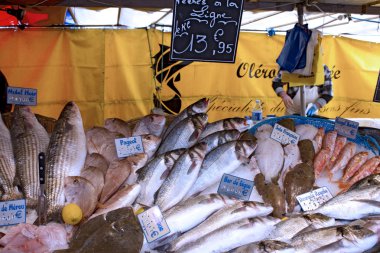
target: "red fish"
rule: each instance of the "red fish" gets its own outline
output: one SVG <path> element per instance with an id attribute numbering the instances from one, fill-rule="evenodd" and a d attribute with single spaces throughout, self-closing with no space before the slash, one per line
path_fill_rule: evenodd
<path id="1" fill-rule="evenodd" d="M 368 152 L 359 152 L 359 153 L 352 157 L 348 163 L 345 169 L 344 176 L 343 174 L 342 180 L 343 182 L 347 182 L 359 169 L 366 161 L 368 156 Z"/>
<path id="2" fill-rule="evenodd" d="M 314 161 L 314 168 L 315 176 L 317 179 L 322 172 L 326 165 L 326 164 L 329 160 L 330 155 L 330 151 L 328 149 L 324 149 L 322 148 L 318 153 L 315 158 Z"/>
<path id="3" fill-rule="evenodd" d="M 344 146 L 342 150 L 339 154 L 337 159 L 334 165 L 331 170 L 331 173 L 338 172 L 336 171 L 342 170 L 345 168 L 349 161 L 354 155 L 356 151 L 356 144 L 349 142 Z"/>
<path id="4" fill-rule="evenodd" d="M 372 174 L 377 168 L 380 163 L 380 156 L 375 156 L 366 161 L 360 168 L 353 177 L 350 181 L 349 184 L 352 185 L 358 181 Z"/>
<path id="5" fill-rule="evenodd" d="M 322 145 L 322 149 L 328 149 L 329 151 L 329 159 L 332 155 L 335 147 L 335 144 L 337 136 L 337 131 L 331 131 L 327 133 L 326 134 L 323 139 Z"/>
<path id="6" fill-rule="evenodd" d="M 342 136 L 337 136 L 335 144 L 334 150 L 330 159 L 330 161 L 327 165 L 327 170 L 331 170 L 331 169 L 333 166 L 339 155 L 346 143 L 347 138 Z"/>
<path id="7" fill-rule="evenodd" d="M 314 138 L 314 139 L 317 144 L 317 150 L 315 150 L 316 153 L 319 152 L 322 147 L 322 144 L 324 136 L 325 133 L 324 128 L 319 128 L 315 137 Z"/>

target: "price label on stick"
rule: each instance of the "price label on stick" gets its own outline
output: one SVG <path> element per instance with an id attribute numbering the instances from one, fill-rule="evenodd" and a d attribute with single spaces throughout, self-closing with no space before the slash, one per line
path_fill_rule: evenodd
<path id="1" fill-rule="evenodd" d="M 318 207 L 332 198 L 332 196 L 328 189 L 326 187 L 322 187 L 313 191 L 299 195 L 296 198 L 299 203 L 304 211 L 309 211 L 317 209 Z"/>
<path id="2" fill-rule="evenodd" d="M 220 184 L 218 188 L 218 194 L 220 194 L 236 198 L 242 200 L 249 200 L 254 184 L 254 182 L 246 179 L 227 174 L 224 174 L 220 182 Z"/>
<path id="3" fill-rule="evenodd" d="M 300 136 L 296 133 L 292 131 L 287 128 L 280 125 L 276 123 L 274 126 L 273 130 L 270 137 L 275 140 L 279 142 L 284 145 L 291 144 L 297 144 L 299 140 Z"/>
<path id="4" fill-rule="evenodd" d="M 7 103 L 10 104 L 33 106 L 37 105 L 37 91 L 38 90 L 29 88 L 11 87 L 7 87 Z"/>
<path id="5" fill-rule="evenodd" d="M 344 136 L 348 138 L 355 139 L 356 137 L 359 125 L 359 123 L 354 121 L 348 120 L 343 118 L 337 117 L 335 121 L 335 125 L 334 130 L 336 130 L 338 134 Z"/>
<path id="6" fill-rule="evenodd" d="M 15 200 L 0 202 L 0 226 L 15 225 L 15 224 L 24 223 L 26 222 L 26 203 L 25 199 L 18 199 L 20 200 Z"/>
<path id="7" fill-rule="evenodd" d="M 141 226 L 146 239 L 148 243 L 150 243 L 170 233 L 170 230 L 158 206 L 153 206 L 153 207 L 141 213 L 137 216 Z"/>
<path id="8" fill-rule="evenodd" d="M 144 153 L 143 145 L 141 136 L 134 136 L 136 137 L 123 138 L 115 139 L 115 144 L 118 158 L 122 158 L 127 157 L 133 155 L 141 153 Z"/>

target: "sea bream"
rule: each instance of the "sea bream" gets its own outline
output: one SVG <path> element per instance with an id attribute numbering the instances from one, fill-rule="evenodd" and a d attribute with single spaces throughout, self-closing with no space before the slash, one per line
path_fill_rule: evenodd
<path id="1" fill-rule="evenodd" d="M 73 102 L 68 102 L 63 109 L 56 123 L 50 138 L 46 156 L 46 191 L 48 215 L 53 215 L 61 212 L 60 210 L 64 203 L 64 179 L 68 176 L 79 176 L 84 165 L 86 156 L 86 139 L 81 115 L 78 106 Z"/>
<path id="2" fill-rule="evenodd" d="M 269 205 L 257 202 L 248 202 L 240 202 L 225 207 L 213 214 L 202 223 L 196 227 L 180 236 L 172 242 L 171 241 L 169 251 L 175 251 L 181 248 L 186 244 L 196 240 L 224 226 L 238 221 L 247 218 L 252 218 L 260 216 L 265 216 L 270 214 L 274 209 Z"/>
<path id="3" fill-rule="evenodd" d="M 228 142 L 219 146 L 208 153 L 203 161 L 199 175 L 197 179 L 186 196 L 185 199 L 191 196 L 193 196 L 201 192 L 207 188 L 211 186 L 220 180 L 224 173 L 230 173 L 235 170 L 243 163 L 247 163 L 251 162 L 249 158 L 256 148 L 256 144 L 254 141 L 238 140 L 229 142 Z"/>
<path id="4" fill-rule="evenodd" d="M 207 122 L 208 118 L 207 114 L 201 113 L 203 114 L 196 114 L 188 117 L 179 122 L 178 123 L 175 128 L 174 128 L 167 134 L 165 138 L 163 138 L 160 146 L 157 151 L 156 156 L 176 149 L 184 148 L 188 148 L 194 145 L 199 139 L 202 131 Z"/>
<path id="5" fill-rule="evenodd" d="M 208 100 L 207 98 L 203 98 L 185 108 L 182 112 L 178 114 L 168 126 L 162 136 L 162 139 L 165 139 L 167 137 L 174 127 L 177 127 L 177 124 L 186 118 L 193 115 L 201 113 L 206 113 L 208 105 Z"/>
<path id="6" fill-rule="evenodd" d="M 165 127 L 166 120 L 165 116 L 157 114 L 149 114 L 149 115 L 142 117 L 136 124 L 132 132 L 132 136 L 137 136 L 141 135 L 150 134 L 160 137 Z"/>
<path id="7" fill-rule="evenodd" d="M 210 123 L 206 125 L 204 130 L 202 131 L 200 139 L 204 138 L 209 135 L 216 132 L 226 130 L 231 130 L 235 129 L 239 131 L 239 132 L 243 132 L 249 128 L 249 125 L 244 118 L 234 117 L 236 118 L 229 118 L 223 119 Z"/>
<path id="8" fill-rule="evenodd" d="M 0 114 L 0 186 L 3 194 L 2 199 L 3 200 L 17 199 L 20 195 L 16 187 L 13 185 L 16 173 L 16 168 L 10 132 L 4 123 L 1 116 Z"/>
<path id="9" fill-rule="evenodd" d="M 257 148 L 254 155 L 257 161 L 259 168 L 261 172 L 264 176 L 267 183 L 272 182 L 272 180 L 277 181 L 280 172 L 283 167 L 284 159 L 284 149 L 280 143 L 270 138 L 266 138 L 268 139 L 258 140 L 257 144 Z"/>
<path id="10" fill-rule="evenodd" d="M 15 106 L 14 115 L 12 122 L 11 135 L 16 165 L 16 172 L 17 176 L 20 180 L 22 190 L 26 198 L 27 204 L 30 207 L 36 207 L 38 201 L 38 197 L 40 193 L 39 173 L 38 154 L 42 152 L 46 153 L 46 150 L 49 143 L 49 136 L 44 127 L 40 124 L 35 116 L 27 106 Z"/>
<path id="11" fill-rule="evenodd" d="M 162 211 L 165 211 L 172 207 L 182 200 L 197 179 L 205 154 L 207 146 L 207 144 L 203 143 L 199 143 L 190 148 L 183 153 L 179 157 L 175 163 L 169 175 L 163 183 L 161 187 L 158 192 L 157 198 L 155 204 L 159 206 Z"/>
<path id="12" fill-rule="evenodd" d="M 105 173 L 106 174 L 109 164 L 109 163 L 101 154 L 97 153 L 90 153 L 92 154 L 87 154 L 84 167 L 83 170 L 85 170 L 89 167 L 96 167 L 100 169 L 103 173 L 105 177 Z"/>
<path id="13" fill-rule="evenodd" d="M 144 167 L 137 171 L 138 177 L 137 182 L 141 187 L 141 191 L 136 201 L 137 203 L 148 206 L 152 206 L 154 202 L 154 196 L 161 186 L 169 174 L 175 162 L 181 154 L 185 152 L 186 149 L 177 149 L 163 154 L 156 157 L 147 164 Z"/>
<path id="14" fill-rule="evenodd" d="M 101 127 L 94 127 L 86 131 L 87 150 L 89 154 L 96 153 L 100 154 L 109 162 L 113 161 L 118 160 L 115 144 L 115 139 L 126 137 L 118 132 L 112 132 L 105 128 Z"/>
<path id="15" fill-rule="evenodd" d="M 108 118 L 105 120 L 104 127 L 111 132 L 115 132 L 121 134 L 126 138 L 132 136 L 132 126 L 133 125 L 129 124 L 123 120 L 118 118 Z"/>
<path id="16" fill-rule="evenodd" d="M 243 245 L 260 241 L 266 238 L 275 227 L 275 224 L 281 220 L 279 219 L 268 216 L 266 217 L 260 217 L 249 219 L 244 219 L 234 223 L 222 227 L 214 231 L 199 239 L 189 243 L 180 248 L 178 252 L 186 253 L 189 252 L 193 253 L 214 252 L 214 253 L 225 252 Z"/>

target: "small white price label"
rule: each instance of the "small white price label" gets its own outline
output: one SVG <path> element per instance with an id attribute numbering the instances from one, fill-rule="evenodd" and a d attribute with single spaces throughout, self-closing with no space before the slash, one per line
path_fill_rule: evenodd
<path id="1" fill-rule="evenodd" d="M 154 206 L 149 209 L 138 215 L 138 218 L 147 242 L 150 243 L 170 233 L 170 230 L 158 206 Z"/>
<path id="2" fill-rule="evenodd" d="M 144 153 L 144 150 L 141 136 L 133 136 L 135 137 L 123 138 L 115 139 L 115 142 L 117 154 L 118 158 L 122 158 L 141 153 Z"/>
<path id="3" fill-rule="evenodd" d="M 29 106 L 33 106 L 37 105 L 37 91 L 38 90 L 29 88 L 11 87 L 7 87 L 7 104 L 25 105 Z"/>
<path id="4" fill-rule="evenodd" d="M 348 120 L 343 118 L 337 117 L 335 121 L 335 125 L 334 130 L 336 130 L 338 134 L 344 136 L 348 138 L 355 139 L 356 137 L 359 125 L 359 123 L 354 121 Z"/>
<path id="5" fill-rule="evenodd" d="M 20 200 L 16 200 L 0 202 L 0 226 L 15 225 L 15 224 L 24 223 L 26 222 L 26 203 L 25 199 L 18 199 Z"/>
<path id="6" fill-rule="evenodd" d="M 304 211 L 309 211 L 317 209 L 318 207 L 332 198 L 332 196 L 328 189 L 326 187 L 322 187 L 322 188 L 317 189 L 310 192 L 299 195 L 296 198 Z"/>
<path id="7" fill-rule="evenodd" d="M 271 138 L 279 142 L 284 145 L 291 144 L 297 144 L 299 140 L 300 137 L 301 136 L 296 133 L 292 131 L 287 128 L 280 125 L 276 123 L 271 134 Z"/>

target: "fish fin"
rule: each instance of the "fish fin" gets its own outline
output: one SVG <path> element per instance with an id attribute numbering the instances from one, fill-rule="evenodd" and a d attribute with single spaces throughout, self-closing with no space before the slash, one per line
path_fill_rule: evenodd
<path id="1" fill-rule="evenodd" d="M 373 206 L 380 207 L 380 201 L 370 200 L 351 200 L 353 201 L 367 204 Z"/>
<path id="2" fill-rule="evenodd" d="M 197 167 L 197 163 L 196 162 L 192 162 L 192 163 L 188 170 L 187 175 L 191 174 Z"/>
<path id="3" fill-rule="evenodd" d="M 165 170 L 162 174 L 160 178 L 160 180 L 165 180 L 168 176 L 170 172 L 170 169 L 169 168 Z"/>
<path id="4" fill-rule="evenodd" d="M 200 129 L 195 129 L 191 136 L 189 138 L 189 142 L 196 142 L 199 138 L 201 134 L 202 130 Z"/>
<path id="5" fill-rule="evenodd" d="M 106 208 L 108 206 L 106 204 L 98 202 L 96 206 L 97 208 L 102 209 Z"/>
<path id="6" fill-rule="evenodd" d="M 153 196 L 154 202 L 155 203 L 157 199 L 159 192 L 159 190 L 157 190 L 154 194 Z"/>

